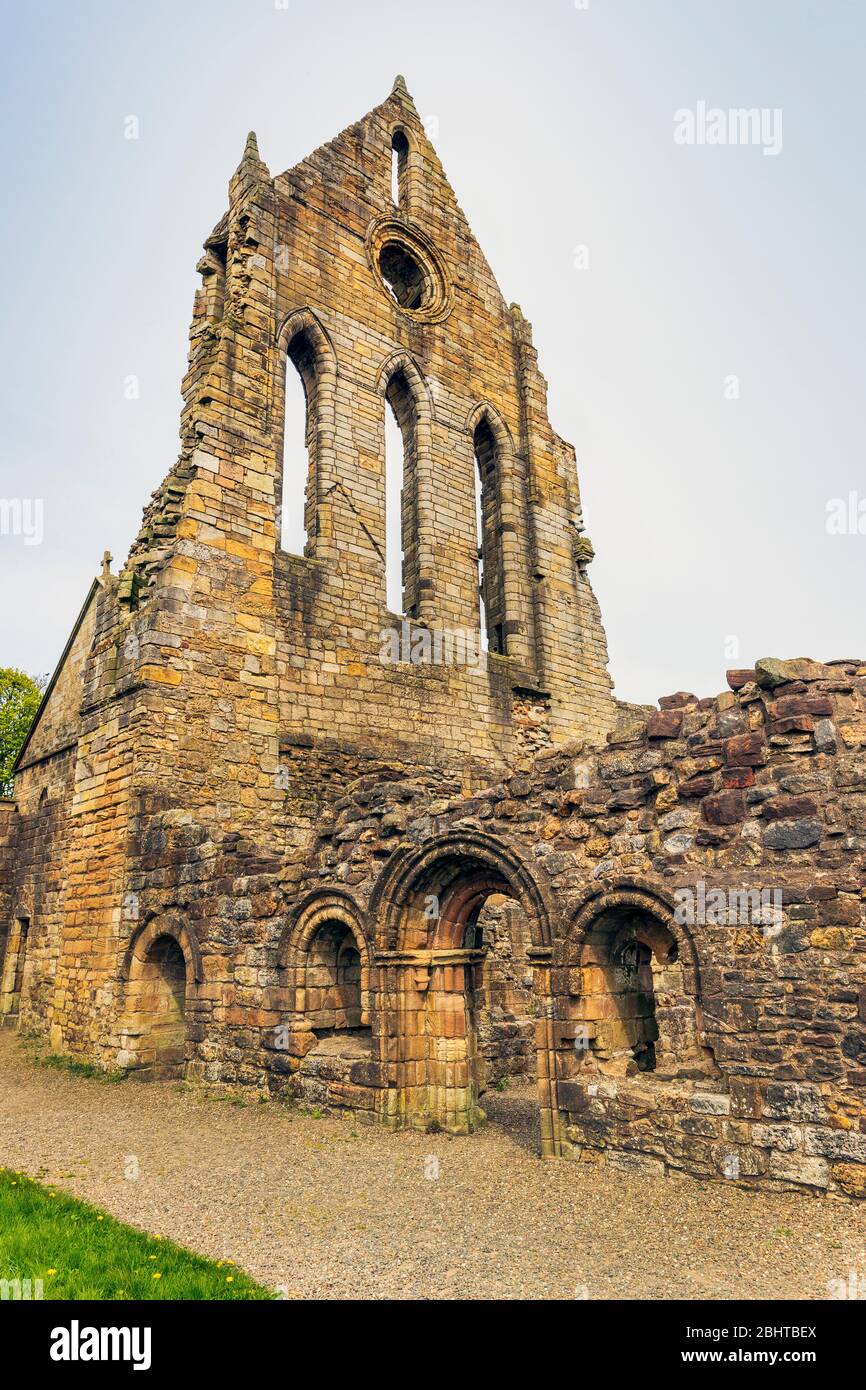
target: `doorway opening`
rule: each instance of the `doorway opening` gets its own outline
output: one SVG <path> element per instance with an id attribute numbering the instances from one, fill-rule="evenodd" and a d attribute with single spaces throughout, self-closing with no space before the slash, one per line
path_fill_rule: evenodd
<path id="1" fill-rule="evenodd" d="M 165 934 L 156 937 L 130 979 L 129 992 L 130 1034 L 137 1035 L 136 1052 L 136 1069 L 146 1079 L 175 1079 L 183 1076 L 186 1053 L 186 963 L 182 949 L 173 936 Z"/>
<path id="2" fill-rule="evenodd" d="M 538 1153 L 544 1134 L 543 1112 L 553 1113 L 543 1002 L 550 981 L 535 954 L 541 935 L 537 889 L 507 849 L 486 845 L 484 854 L 461 849 L 424 850 L 429 863 L 413 875 L 394 920 L 394 939 L 400 964 L 398 992 L 387 1026 L 397 1039 L 395 1110 L 403 1122 L 418 1127 L 429 1125 L 455 1133 L 471 1132 L 487 1117 L 512 1132 Z"/>

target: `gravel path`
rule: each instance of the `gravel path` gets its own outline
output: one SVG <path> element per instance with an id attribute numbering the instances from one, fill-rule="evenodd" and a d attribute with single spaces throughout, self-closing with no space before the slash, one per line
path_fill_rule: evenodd
<path id="1" fill-rule="evenodd" d="M 0 1163 L 45 1179 L 151 1232 L 164 1234 L 213 1258 L 231 1257 L 257 1279 L 299 1298 L 575 1298 L 636 1298 L 827 1298 L 827 1280 L 847 1278 L 850 1268 L 866 1276 L 866 1209 L 794 1195 L 754 1195 L 725 1185 L 645 1178 L 535 1158 L 532 1095 L 523 1087 L 484 1096 L 492 1124 L 470 1139 L 388 1132 L 350 1119 L 318 1117 L 281 1105 L 211 1099 L 175 1084 L 105 1083 L 34 1066 L 13 1034 L 0 1031 Z M 138 1162 L 138 1178 L 124 1176 L 130 1155 Z"/>

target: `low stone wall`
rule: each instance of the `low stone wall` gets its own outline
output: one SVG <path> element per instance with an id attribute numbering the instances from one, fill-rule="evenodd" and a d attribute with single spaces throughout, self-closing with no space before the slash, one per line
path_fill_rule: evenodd
<path id="1" fill-rule="evenodd" d="M 402 921 L 412 890 L 435 887 L 436 849 L 458 861 L 467 880 L 497 865 L 532 928 L 532 973 L 547 982 L 536 994 L 535 1012 L 550 1015 L 548 1056 L 561 1123 L 559 1149 L 588 1162 L 608 1154 L 618 1163 L 674 1169 L 758 1185 L 781 1184 L 858 1196 L 866 1173 L 866 930 L 863 913 L 866 843 L 866 668 L 861 663 L 764 662 L 754 671 L 731 673 L 731 690 L 710 701 L 682 693 L 662 700 L 658 711 L 628 710 L 603 749 L 575 745 L 540 755 L 502 782 L 474 793 L 436 800 L 410 781 L 358 779 L 322 826 L 308 876 L 297 885 L 300 899 L 340 884 L 351 896 L 370 939 L 388 947 L 387 920 Z M 646 1019 L 623 1023 L 623 1045 L 612 1050 L 589 1006 L 586 951 L 612 913 L 617 923 L 644 915 L 670 936 L 675 963 L 654 961 L 657 1070 L 644 1073 L 628 1054 L 629 1026 L 647 1029 Z M 543 905 L 534 909 L 512 873 L 512 856 L 528 869 Z M 399 1026 L 384 985 L 374 1007 L 385 1015 L 385 1036 Z M 418 863 L 417 877 L 407 867 L 402 887 L 388 865 Z M 379 1083 L 395 1085 L 395 1069 L 382 1060 Z M 618 1017 L 614 991 L 597 1011 Z M 411 988 L 401 1007 L 426 1008 Z M 417 1083 L 418 1056 L 403 1065 Z M 423 1084 L 412 1103 L 425 1105 Z M 406 957 L 405 970 L 423 963 Z"/>
<path id="2" fill-rule="evenodd" d="M 713 1086 L 686 1081 L 659 1082 L 600 1078 L 590 1082 L 569 1081 L 559 1084 L 560 1102 L 568 1115 L 566 1153 L 581 1163 L 607 1162 L 622 1169 L 659 1176 L 677 1171 L 712 1180 L 739 1180 L 750 1186 L 805 1188 L 819 1193 L 831 1189 L 843 1196 L 866 1197 L 866 1136 L 858 1129 L 859 1106 L 829 1103 L 820 1086 L 742 1078 L 721 1079 Z"/>
<path id="3" fill-rule="evenodd" d="M 329 752 L 318 744 L 285 750 L 285 783 L 270 837 L 215 832 L 190 811 L 137 792 L 122 882 L 115 959 L 95 1013 L 65 1035 L 69 1051 L 131 1068 L 153 1029 L 134 1002 L 147 999 L 157 942 L 172 936 L 185 960 L 186 1075 L 192 1078 L 290 1091 L 317 1105 L 355 1109 L 388 1124 L 470 1131 L 478 1120 L 485 1086 L 519 1072 L 537 1075 L 543 1152 L 636 1168 L 855 1197 L 866 1191 L 866 874 L 866 665 L 767 662 L 730 678 L 734 688 L 711 701 L 679 693 L 653 711 L 627 709 L 605 746 L 566 745 L 527 759 L 489 787 L 423 765 Z M 318 826 L 303 848 L 291 828 L 315 766 Z M 51 977 L 31 975 L 27 1025 L 39 1027 Z M 345 968 L 332 989 L 323 929 Z M 21 882 L 39 869 L 18 864 Z M 343 993 L 360 984 L 357 1006 Z"/>

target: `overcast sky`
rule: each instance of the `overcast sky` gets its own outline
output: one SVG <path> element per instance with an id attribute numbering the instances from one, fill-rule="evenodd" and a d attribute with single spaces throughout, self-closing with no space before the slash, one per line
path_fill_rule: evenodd
<path id="1" fill-rule="evenodd" d="M 252 127 L 272 174 L 289 167 L 384 99 L 401 71 L 504 294 L 531 319 L 555 429 L 576 444 L 585 518 L 597 557 L 590 571 L 606 624 L 617 694 L 644 702 L 683 687 L 707 695 L 724 688 L 724 671 L 766 655 L 865 656 L 863 588 L 866 571 L 866 462 L 864 458 L 864 73 L 866 6 L 844 0 L 494 0 L 380 0 L 158 0 L 25 5 L 2 4 L 7 70 L 1 101 L 5 207 L 0 498 L 25 500 L 20 527 L 5 521 L 0 539 L 0 663 L 43 673 L 53 668 L 105 547 L 124 558 L 150 494 L 175 461 L 188 325 L 201 243 L 226 207 L 226 186 Z M 763 109 L 753 143 L 710 143 L 714 109 Z M 854 524 L 827 512 L 835 498 L 854 509 Z M 41 545 L 36 512 L 26 513 L 27 498 L 43 502 Z"/>

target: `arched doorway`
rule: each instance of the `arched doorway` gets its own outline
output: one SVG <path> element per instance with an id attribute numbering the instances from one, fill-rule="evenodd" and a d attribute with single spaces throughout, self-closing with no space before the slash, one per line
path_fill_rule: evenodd
<path id="1" fill-rule="evenodd" d="M 124 1046 L 121 1059 L 129 1069 L 145 1079 L 173 1079 L 183 1077 L 187 1058 L 187 1025 L 188 995 L 192 980 L 201 976 L 198 954 L 184 928 L 177 929 L 167 922 L 153 921 L 130 945 L 124 965 L 126 980 L 126 1009 L 121 1029 Z"/>
<path id="2" fill-rule="evenodd" d="M 394 1124 L 467 1133 L 483 1119 L 481 1100 L 491 1082 L 495 1085 L 509 1073 L 536 1077 L 541 1151 L 556 1153 L 554 1104 L 548 1058 L 551 1049 L 549 996 L 550 930 L 546 901 L 536 881 L 509 846 L 479 834 L 444 836 L 413 855 L 396 856 L 383 875 L 371 904 L 379 920 L 377 961 L 390 967 L 384 998 L 384 1035 L 392 1050 L 383 1056 L 388 1075 L 387 1117 Z M 509 927 L 519 922 L 516 962 L 514 941 L 503 941 Z"/>

